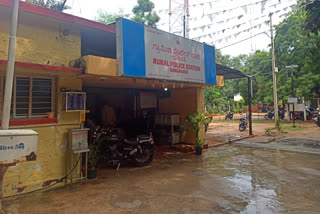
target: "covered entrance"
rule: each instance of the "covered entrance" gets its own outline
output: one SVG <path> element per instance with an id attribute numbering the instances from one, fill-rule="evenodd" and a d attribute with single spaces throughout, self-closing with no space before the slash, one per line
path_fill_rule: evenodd
<path id="1" fill-rule="evenodd" d="M 203 111 L 204 107 L 204 86 L 197 84 L 185 83 L 170 81 L 165 81 L 141 79 L 122 77 L 101 76 L 90 74 L 81 75 L 83 82 L 83 90 L 87 95 L 87 99 L 86 108 L 91 112 L 87 114 L 87 125 L 90 120 L 96 125 L 115 128 L 124 136 L 129 137 L 134 137 L 141 134 L 153 134 L 156 145 L 167 145 L 176 144 L 182 142 L 189 144 L 194 144 L 193 134 L 189 133 L 184 137 L 181 136 L 180 125 L 184 123 L 184 118 L 188 113 L 196 111 Z"/>

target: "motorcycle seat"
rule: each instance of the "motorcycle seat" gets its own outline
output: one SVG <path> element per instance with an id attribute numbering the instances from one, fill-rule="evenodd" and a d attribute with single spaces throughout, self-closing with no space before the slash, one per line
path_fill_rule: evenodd
<path id="1" fill-rule="evenodd" d="M 149 136 L 145 135 L 139 135 L 136 137 L 140 140 L 149 140 Z"/>
<path id="2" fill-rule="evenodd" d="M 137 139 L 132 139 L 134 138 L 130 139 L 125 139 L 124 142 L 130 145 L 134 145 L 138 144 L 138 143 Z"/>

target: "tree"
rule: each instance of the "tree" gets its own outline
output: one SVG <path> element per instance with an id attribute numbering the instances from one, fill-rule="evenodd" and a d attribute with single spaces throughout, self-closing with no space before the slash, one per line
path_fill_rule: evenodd
<path id="1" fill-rule="evenodd" d="M 229 106 L 233 106 L 236 104 L 233 99 L 235 94 L 239 94 L 239 83 L 244 80 L 234 79 L 229 80 L 225 80 L 224 87 L 207 87 L 205 90 L 205 102 L 207 109 L 210 113 L 213 112 L 217 113 L 219 109 L 223 111 L 229 110 Z M 217 63 L 239 70 L 243 70 L 246 63 L 248 59 L 248 55 L 240 55 L 237 57 L 232 57 L 229 55 L 223 55 L 220 50 L 216 50 L 216 63 Z"/>
<path id="2" fill-rule="evenodd" d="M 156 27 L 156 23 L 159 22 L 160 18 L 156 13 L 157 12 L 151 11 L 155 8 L 154 3 L 149 0 L 138 0 L 136 7 L 135 5 L 132 11 L 134 13 L 134 17 L 132 19 L 133 21 L 146 25 L 150 27 Z"/>
<path id="3" fill-rule="evenodd" d="M 300 7 L 305 9 L 307 13 L 307 18 L 305 24 L 305 28 L 306 32 L 308 32 L 313 33 L 317 35 L 319 34 L 320 24 L 320 1 L 318 0 L 305 0 L 300 3 Z"/>
<path id="4" fill-rule="evenodd" d="M 71 7 L 66 5 L 67 0 L 26 0 L 26 2 L 38 5 L 44 7 L 59 11 L 62 11 L 66 9 L 71 9 Z"/>
<path id="5" fill-rule="evenodd" d="M 291 75 L 291 68 L 287 72 L 284 66 L 294 64 L 299 66 L 294 69 L 294 86 L 295 96 L 303 97 L 307 100 L 312 99 L 314 95 L 312 89 L 315 87 L 320 86 L 320 64 L 319 60 L 320 56 L 320 34 L 316 34 L 311 31 L 307 36 L 304 32 L 308 29 L 306 25 L 309 19 L 308 14 L 303 7 L 286 19 L 276 27 L 277 34 L 275 38 L 275 49 L 277 64 L 280 69 L 278 76 L 278 83 L 279 99 L 286 101 L 288 96 L 291 96 L 291 79 L 286 77 Z"/>
<path id="6" fill-rule="evenodd" d="M 253 82 L 253 96 L 252 103 L 264 103 L 269 104 L 273 103 L 272 82 L 272 76 L 271 57 L 271 53 L 263 51 L 257 51 L 250 56 L 243 71 L 246 75 L 254 75 Z M 239 91 L 245 98 L 247 101 L 248 91 L 247 79 L 243 79 L 240 83 Z"/>
<path id="7" fill-rule="evenodd" d="M 119 18 L 127 18 L 130 16 L 125 14 L 124 15 L 124 11 L 121 7 L 118 12 L 119 13 L 110 13 L 101 9 L 97 10 L 98 16 L 95 17 L 95 21 L 105 24 L 109 24 L 114 22 Z"/>

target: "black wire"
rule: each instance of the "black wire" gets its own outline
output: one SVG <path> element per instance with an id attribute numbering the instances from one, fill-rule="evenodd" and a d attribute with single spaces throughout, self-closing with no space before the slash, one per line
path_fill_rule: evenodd
<path id="1" fill-rule="evenodd" d="M 226 46 L 220 48 L 216 48 L 220 50 L 222 50 L 220 49 L 226 48 L 230 46 L 233 46 L 234 45 L 242 42 L 252 38 L 262 34 L 266 34 L 265 30 L 264 32 L 259 33 L 249 37 L 245 39 L 239 41 Z"/>
<path id="2" fill-rule="evenodd" d="M 8 198 L 20 196 L 28 194 L 42 190 L 43 190 L 56 185 L 56 184 L 61 183 L 64 179 L 68 179 L 67 178 L 74 170 L 78 164 L 81 158 L 81 154 L 75 165 L 67 175 L 59 179 L 55 179 L 57 180 L 56 183 L 43 187 L 42 188 L 27 192 L 16 195 L 13 195 L 4 197 L 0 197 L 0 200 L 6 198 Z"/>

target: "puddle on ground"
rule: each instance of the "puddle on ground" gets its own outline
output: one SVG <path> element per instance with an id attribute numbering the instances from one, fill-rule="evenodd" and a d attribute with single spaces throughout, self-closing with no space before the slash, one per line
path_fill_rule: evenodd
<path id="1" fill-rule="evenodd" d="M 320 150 L 320 141 L 311 140 L 303 139 L 287 139 L 280 141 L 277 143 L 284 145 L 300 146 L 302 145 L 306 147 L 319 148 Z"/>
<path id="2" fill-rule="evenodd" d="M 100 170 L 96 181 L 90 181 L 84 185 L 78 185 L 68 188 L 54 189 L 46 194 L 33 193 L 25 198 L 21 197 L 16 200 L 7 200 L 3 201 L 5 209 L 8 213 L 28 213 L 32 214 L 45 213 L 77 214 L 82 213 L 219 213 L 228 214 L 241 213 L 245 214 L 270 213 L 311 214 L 320 212 L 320 154 L 289 152 L 278 149 L 270 149 L 239 146 L 232 145 L 206 150 L 202 156 L 191 154 L 171 154 L 158 161 L 154 161 L 149 167 L 139 168 L 123 167 L 117 175 L 113 169 Z M 273 143 L 277 148 L 285 148 L 289 147 L 309 149 L 295 142 L 285 142 L 285 144 Z M 103 175 L 103 180 L 98 176 Z"/>
<path id="3" fill-rule="evenodd" d="M 278 141 L 274 141 L 266 143 L 259 143 L 251 142 L 239 141 L 234 143 L 234 145 L 238 145 L 242 146 L 253 147 L 264 148 L 278 150 L 287 151 L 298 152 L 302 152 L 316 154 L 320 154 L 320 141 L 311 140 L 303 139 L 283 139 L 285 140 Z"/>
<path id="4" fill-rule="evenodd" d="M 246 206 L 239 213 L 253 214 L 260 213 L 318 213 L 320 209 L 320 156 L 315 154 L 301 153 L 297 153 L 275 150 L 268 150 L 256 148 L 230 146 L 215 149 L 215 150 L 206 152 L 205 159 L 205 166 L 209 173 L 213 173 L 214 175 L 223 177 L 227 185 L 229 185 L 233 191 L 232 195 L 246 200 Z M 285 144 L 294 144 L 301 141 L 286 141 Z"/>

